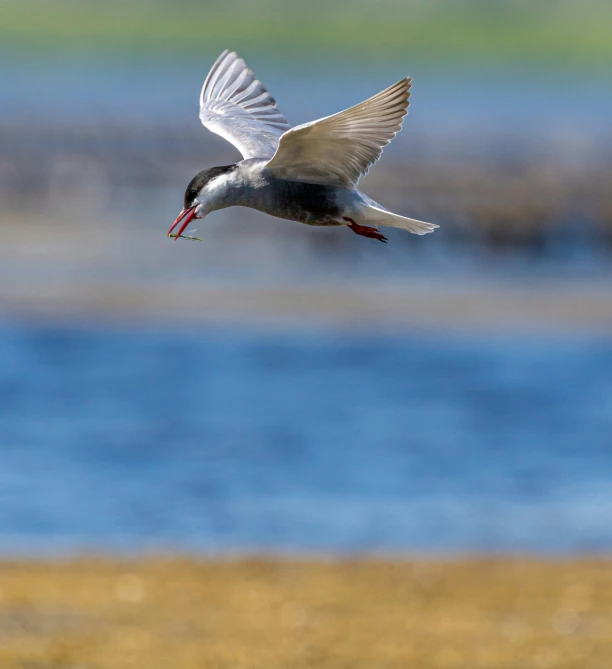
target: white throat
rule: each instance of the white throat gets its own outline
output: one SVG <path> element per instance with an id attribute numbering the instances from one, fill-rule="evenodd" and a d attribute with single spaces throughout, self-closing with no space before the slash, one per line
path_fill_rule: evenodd
<path id="1" fill-rule="evenodd" d="M 198 204 L 196 211 L 197 216 L 201 218 L 211 212 L 237 204 L 237 196 L 239 189 L 239 182 L 236 178 L 235 174 L 236 170 L 232 172 L 220 175 L 208 182 L 201 190 L 196 200 Z"/>

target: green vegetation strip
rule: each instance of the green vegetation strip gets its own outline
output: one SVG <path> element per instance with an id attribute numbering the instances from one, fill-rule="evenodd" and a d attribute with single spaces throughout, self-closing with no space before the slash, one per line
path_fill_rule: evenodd
<path id="1" fill-rule="evenodd" d="M 527 61 L 550 65 L 606 65 L 612 61 L 612 5 L 592 0 L 576 5 L 572 3 L 541 2 L 534 8 L 526 3 L 482 2 L 475 0 L 453 3 L 439 1 L 426 4 L 383 0 L 357 3 L 343 0 L 333 3 L 310 3 L 261 1 L 197 2 L 190 0 L 175 2 L 134 0 L 130 2 L 77 0 L 4 0 L 0 5 L 0 37 L 3 50 L 46 51 L 71 51 L 76 50 L 143 53 L 160 52 L 180 57 L 229 47 L 284 54 L 285 58 L 324 58 L 332 53 L 337 58 L 370 60 L 410 55 L 437 61 L 456 59 L 471 61 Z"/>

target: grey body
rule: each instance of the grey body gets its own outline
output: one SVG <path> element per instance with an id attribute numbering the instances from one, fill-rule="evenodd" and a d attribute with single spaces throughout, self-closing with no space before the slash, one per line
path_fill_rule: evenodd
<path id="1" fill-rule="evenodd" d="M 201 186 L 201 181 L 206 178 L 208 171 L 203 172 L 199 183 L 193 189 L 194 193 L 200 184 L 197 197 L 199 217 L 207 215 L 213 211 L 231 206 L 243 206 L 252 208 L 273 216 L 315 226 L 334 226 L 346 224 L 345 217 L 350 217 L 357 205 L 373 203 L 369 198 L 357 190 L 321 184 L 309 183 L 278 178 L 266 169 L 267 160 L 249 159 L 226 168 L 224 173 L 216 174 Z M 185 205 L 190 206 L 192 202 L 186 201 Z"/>

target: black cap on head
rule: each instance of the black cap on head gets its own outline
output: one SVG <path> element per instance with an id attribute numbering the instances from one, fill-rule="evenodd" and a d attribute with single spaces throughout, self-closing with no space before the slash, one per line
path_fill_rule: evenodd
<path id="1" fill-rule="evenodd" d="M 196 175 L 190 182 L 185 192 L 184 203 L 184 208 L 187 209 L 194 205 L 195 200 L 202 189 L 209 181 L 223 174 L 233 171 L 237 167 L 236 163 L 231 165 L 215 167 L 203 170 Z"/>

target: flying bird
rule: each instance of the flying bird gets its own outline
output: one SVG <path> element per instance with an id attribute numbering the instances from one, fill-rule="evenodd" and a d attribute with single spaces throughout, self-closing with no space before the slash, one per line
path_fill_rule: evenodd
<path id="1" fill-rule="evenodd" d="M 200 120 L 204 126 L 233 144 L 245 158 L 238 163 L 201 170 L 190 182 L 185 192 L 183 208 L 168 231 L 168 236 L 179 239 L 193 219 L 200 219 L 214 211 L 232 206 L 249 207 L 277 217 L 315 226 L 347 226 L 356 234 L 386 242 L 386 238 L 378 230 L 379 225 L 398 228 L 420 235 L 432 232 L 438 226 L 390 212 L 358 189 L 358 181 L 380 157 L 383 149 L 399 132 L 408 109 L 412 78 L 407 77 L 365 101 L 338 113 L 315 121 L 292 127 L 277 107 L 276 101 L 235 52 L 224 51 L 213 65 L 204 83 L 200 96 Z"/>

